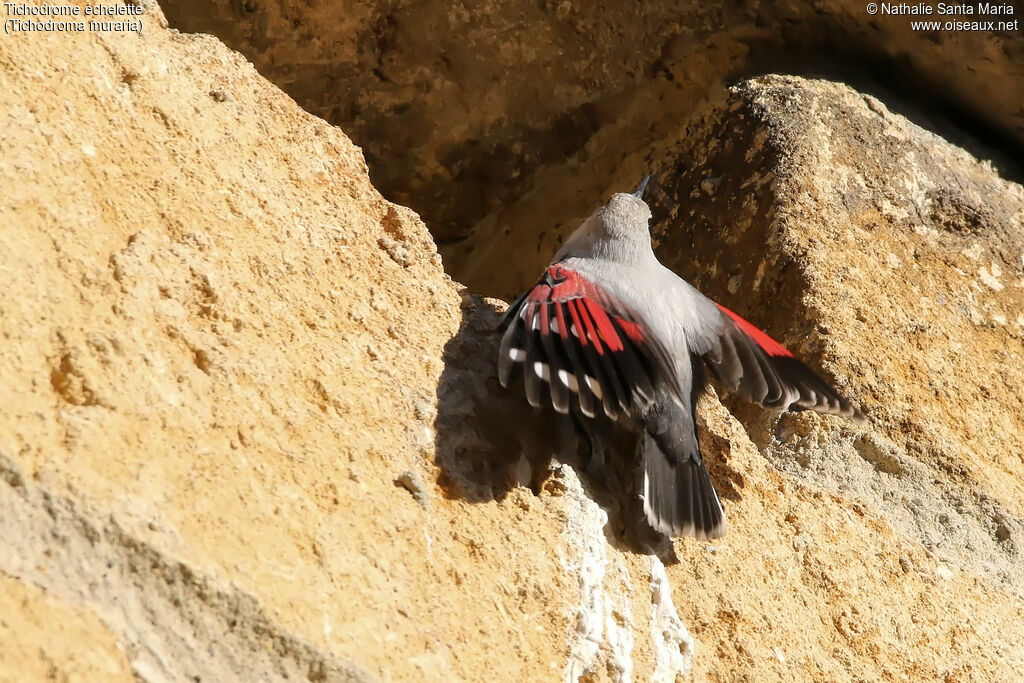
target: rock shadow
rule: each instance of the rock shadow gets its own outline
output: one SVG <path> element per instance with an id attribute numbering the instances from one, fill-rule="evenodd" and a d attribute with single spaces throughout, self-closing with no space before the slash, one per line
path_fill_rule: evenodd
<path id="1" fill-rule="evenodd" d="M 497 357 L 500 339 L 496 329 L 502 315 L 495 304 L 464 291 L 459 332 L 446 344 L 443 355 L 444 367 L 437 389 L 438 412 L 434 427 L 436 436 L 435 462 L 440 470 L 438 484 L 445 496 L 475 503 L 503 500 L 516 485 L 527 485 L 538 493 L 548 475 L 552 458 L 560 451 L 571 448 L 572 426 L 552 411 L 531 408 L 522 392 L 502 388 L 497 377 Z"/>
<path id="2" fill-rule="evenodd" d="M 550 407 L 535 409 L 528 404 L 518 371 L 508 388 L 501 387 L 496 374 L 500 336 L 496 330 L 502 315 L 497 303 L 463 291 L 461 329 L 444 347 L 444 368 L 437 388 L 438 412 L 434 425 L 436 437 L 435 462 L 439 469 L 437 484 L 446 497 L 476 503 L 503 500 L 515 486 L 528 486 L 536 494 L 559 495 L 564 488 L 560 481 L 563 466 L 573 467 L 587 495 L 609 515 L 604 531 L 609 543 L 618 549 L 644 554 L 655 554 L 668 563 L 676 561 L 672 540 L 647 525 L 640 496 L 641 474 L 635 458 L 636 437 L 608 419 L 589 420 L 585 434 L 573 417 L 559 414 Z M 723 499 L 739 500 L 744 477 L 729 466 L 725 458 L 730 447 L 727 440 L 708 431 L 699 420 L 702 445 L 714 485 Z M 591 449 L 592 436 L 599 436 L 600 449 Z"/>

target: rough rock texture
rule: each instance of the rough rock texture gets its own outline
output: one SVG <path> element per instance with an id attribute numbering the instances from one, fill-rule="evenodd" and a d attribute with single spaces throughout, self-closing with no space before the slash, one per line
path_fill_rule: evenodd
<path id="1" fill-rule="evenodd" d="M 617 633 L 616 667 L 643 677 L 657 666 L 668 674 L 686 668 L 689 637 L 672 610 L 672 594 L 649 558 L 615 553 L 604 545 L 600 511 L 566 472 L 556 495 L 537 496 L 520 485 L 489 501 L 446 496 L 435 461 L 437 444 L 466 440 L 438 419 L 477 397 L 483 386 L 442 383 L 448 344 L 459 348 L 462 296 L 443 270 L 430 235 L 412 211 L 385 201 L 371 187 L 361 153 L 341 131 L 308 114 L 213 38 L 170 32 L 153 6 L 144 34 L 31 34 L 0 40 L 7 133 L 0 142 L 0 244 L 0 500 L 1 680 L 135 678 L 145 680 L 478 680 L 498 669 L 519 680 L 544 680 L 606 664 L 612 651 L 601 633 Z M 522 424 L 525 408 L 510 399 L 501 420 Z M 491 368 L 493 348 L 466 367 Z"/>
<path id="2" fill-rule="evenodd" d="M 366 149 L 373 180 L 386 196 L 419 210 L 437 238 L 452 245 L 445 250 L 446 266 L 455 278 L 483 293 L 508 296 L 511 292 L 486 288 L 489 272 L 501 268 L 500 258 L 481 265 L 465 257 L 494 236 L 522 229 L 521 216 L 508 214 L 506 206 L 528 192 L 556 191 L 561 201 L 527 219 L 548 230 L 586 213 L 609 179 L 635 183 L 644 163 L 629 156 L 678 128 L 705 99 L 721 100 L 723 82 L 745 75 L 784 71 L 870 80 L 922 108 L 937 124 L 947 118 L 974 128 L 1024 154 L 1024 33 L 1020 29 L 996 31 L 913 31 L 910 23 L 923 17 L 867 14 L 865 1 L 704 3 L 652 0 L 623 3 L 597 3 L 568 0 L 507 0 L 477 3 L 328 0 L 315 2 L 247 0 L 176 0 L 165 7 L 172 24 L 182 30 L 210 32 L 250 58 L 260 71 L 308 109 L 341 127 Z M 1013 16 L 985 16 L 985 20 L 1024 20 L 1024 7 Z M 477 237 L 460 245 L 455 242 L 473 232 Z M 980 19 L 934 15 L 926 19 Z"/>
<path id="3" fill-rule="evenodd" d="M 839 449 L 827 436 L 817 445 L 804 416 L 788 416 L 774 426 L 764 419 L 752 433 L 771 460 L 787 471 L 808 477 L 827 490 L 863 499 L 945 561 L 974 568 L 1005 587 L 1024 596 L 1024 524 L 1024 412 L 1019 405 L 1024 368 L 1024 188 L 999 178 L 988 165 L 892 113 L 878 100 L 833 83 L 771 77 L 737 86 L 728 106 L 691 127 L 692 139 L 713 141 L 707 145 L 682 144 L 661 176 L 668 183 L 655 191 L 661 220 L 655 230 L 667 262 L 703 289 L 770 328 L 804 357 L 817 358 L 865 406 L 875 428 Z"/>
<path id="4" fill-rule="evenodd" d="M 1007 631 L 994 630 L 989 604 L 1019 613 L 1024 603 L 1024 522 L 1024 410 L 1019 406 L 1024 369 L 1024 188 L 1000 178 L 989 165 L 891 112 L 881 101 L 834 83 L 773 76 L 737 86 L 725 106 L 688 125 L 688 137 L 667 158 L 654 190 L 659 253 L 685 277 L 764 327 L 825 372 L 864 407 L 872 427 L 853 435 L 847 426 L 803 413 L 776 419 L 749 407 L 737 411 L 760 450 L 786 477 L 827 501 L 838 499 L 857 532 L 842 536 L 848 559 L 820 564 L 821 544 L 838 542 L 821 524 L 822 508 L 784 513 L 805 585 L 822 581 L 827 594 L 851 596 L 868 584 L 881 601 L 855 599 L 822 615 L 833 623 L 845 656 L 870 656 L 883 672 L 909 669 L 910 678 L 1019 678 L 1024 672 L 1024 628 L 1009 621 Z M 902 646 L 916 631 L 936 647 L 933 658 L 900 661 Z M 896 649 L 876 652 L 868 639 L 888 632 Z M 890 533 L 925 551 L 923 556 L 888 543 Z M 962 647 L 976 635 L 980 649 L 967 656 Z M 921 575 L 937 583 L 915 596 Z M 880 526 L 859 545 L 858 535 L 875 524 Z M 851 572 L 845 580 L 834 576 L 831 566 Z"/>
<path id="5" fill-rule="evenodd" d="M 701 404 L 702 436 L 732 529 L 720 542 L 677 541 L 678 565 L 620 549 L 604 535 L 605 518 L 570 466 L 547 463 L 553 452 L 571 461 L 572 432 L 495 385 L 493 325 L 503 304 L 464 294 L 444 273 L 429 232 L 412 211 L 383 200 L 371 186 L 361 153 L 342 132 L 305 112 L 213 38 L 169 32 L 154 5 L 144 34 L 21 35 L 0 41 L 8 132 L 0 141 L 0 288 L 0 630 L 0 680 L 491 680 L 497 672 L 512 680 L 837 679 L 1018 680 L 1024 631 L 1021 569 L 1022 386 L 1022 191 L 964 152 L 911 125 L 874 99 L 830 83 L 772 78 L 747 83 L 659 147 L 664 162 L 655 187 L 662 253 L 688 276 L 744 313 L 775 310 L 759 320 L 864 404 L 873 424 L 864 430 L 829 417 L 741 412 L 746 429 L 710 393 Z M 525 273 L 557 240 L 548 234 L 536 254 L 508 251 Z"/>
<path id="6" fill-rule="evenodd" d="M 114 636 L 93 612 L 49 594 L 35 585 L 2 575 L 0 579 L 0 640 L 4 645 L 0 652 L 0 675 L 6 681 L 45 680 L 60 672 L 68 681 L 133 681 L 125 654 L 118 649 Z"/>

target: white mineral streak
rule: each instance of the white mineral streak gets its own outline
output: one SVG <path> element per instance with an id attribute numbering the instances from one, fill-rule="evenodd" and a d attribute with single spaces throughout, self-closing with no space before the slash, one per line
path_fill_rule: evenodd
<path id="1" fill-rule="evenodd" d="M 605 603 L 605 627 L 609 661 L 609 671 L 614 674 L 617 683 L 629 683 L 632 679 L 633 662 L 632 655 L 634 640 L 633 616 L 630 600 L 633 590 L 629 572 L 620 554 L 615 554 L 611 563 L 614 571 L 609 573 L 609 580 L 613 582 L 611 593 Z"/>
<path id="2" fill-rule="evenodd" d="M 657 557 L 651 556 L 651 586 L 652 596 L 651 629 L 655 663 L 651 680 L 656 682 L 667 681 L 675 681 L 677 675 L 687 673 L 692 665 L 694 646 L 693 639 L 679 618 L 672 601 L 671 588 L 664 566 Z"/>
<path id="3" fill-rule="evenodd" d="M 564 468 L 566 509 L 565 548 L 579 548 L 579 557 L 574 560 L 563 560 L 563 567 L 577 578 L 579 589 L 579 601 L 568 630 L 569 656 L 565 672 L 565 681 L 574 683 L 602 665 L 620 683 L 632 681 L 633 617 L 629 600 L 632 592 L 628 569 L 618 553 L 610 561 L 604 532 L 607 516 L 603 509 L 588 497 L 571 468 Z M 610 583 L 611 590 L 606 590 L 605 581 Z"/>

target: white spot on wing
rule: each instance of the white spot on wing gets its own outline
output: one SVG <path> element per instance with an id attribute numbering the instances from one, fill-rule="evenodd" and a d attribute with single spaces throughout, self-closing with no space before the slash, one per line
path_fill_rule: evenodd
<path id="1" fill-rule="evenodd" d="M 578 385 L 576 377 L 564 370 L 558 370 L 557 374 L 560 382 L 574 392 L 578 392 Z"/>
<path id="2" fill-rule="evenodd" d="M 525 360 L 526 355 L 525 350 L 517 348 L 510 348 L 508 354 L 509 358 L 514 362 L 521 362 Z"/>
<path id="3" fill-rule="evenodd" d="M 545 381 L 550 381 L 550 370 L 548 365 L 544 363 L 538 362 L 533 362 L 533 368 L 536 375 L 540 378 Z"/>

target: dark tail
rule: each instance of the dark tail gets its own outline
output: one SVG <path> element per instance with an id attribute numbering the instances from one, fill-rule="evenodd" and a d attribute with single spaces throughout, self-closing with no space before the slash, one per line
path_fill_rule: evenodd
<path id="1" fill-rule="evenodd" d="M 670 537 L 689 536 L 705 539 L 717 538 L 724 535 L 726 527 L 724 513 L 700 453 L 694 410 L 698 391 L 693 391 L 690 400 L 691 405 L 684 408 L 666 395 L 659 396 L 656 405 L 645 421 L 644 430 L 638 446 L 644 469 L 643 487 L 644 511 L 648 521 L 654 529 Z M 703 386 L 699 378 L 695 378 L 694 387 Z"/>

